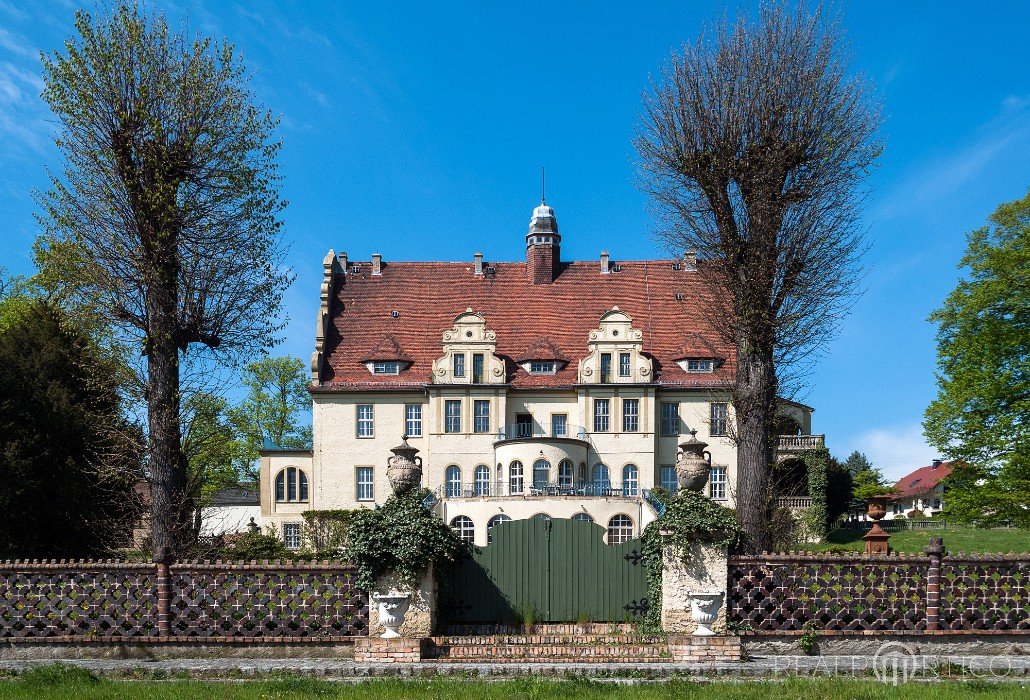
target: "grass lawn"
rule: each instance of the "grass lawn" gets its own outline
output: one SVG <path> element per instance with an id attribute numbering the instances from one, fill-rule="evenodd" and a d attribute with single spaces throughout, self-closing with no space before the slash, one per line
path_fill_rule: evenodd
<path id="1" fill-rule="evenodd" d="M 964 552 L 969 553 L 1023 553 L 1030 552 L 1030 530 L 1013 528 L 1009 529 L 978 529 L 960 525 L 949 525 L 947 530 L 927 531 L 908 530 L 892 533 L 889 543 L 893 550 L 903 553 L 922 553 L 932 536 L 942 537 L 947 552 L 952 553 Z M 829 533 L 827 543 L 807 545 L 806 548 L 812 551 L 823 551 L 837 549 L 864 551 L 864 542 L 861 538 L 864 533 L 851 530 L 840 529 Z"/>
<path id="2" fill-rule="evenodd" d="M 895 687 L 872 680 L 838 679 L 791 679 L 775 681 L 697 683 L 677 680 L 664 683 L 630 685 L 581 680 L 536 680 L 487 682 L 472 680 L 377 680 L 354 684 L 298 678 L 289 679 L 212 682 L 180 680 L 157 681 L 109 680 L 97 678 L 84 671 L 63 667 L 47 667 L 28 672 L 15 678 L 0 679 L 0 700 L 31 698 L 91 700 L 232 699 L 279 699 L 334 698 L 372 700 L 461 700 L 465 699 L 520 700 L 559 698 L 575 700 L 593 698 L 646 700 L 695 698 L 709 700 L 762 698 L 768 700 L 783 698 L 794 700 L 876 699 L 891 700 L 976 700 L 980 698 L 1027 698 L 1027 688 L 1013 683 L 993 683 L 982 681 L 938 683 L 910 683 Z"/>

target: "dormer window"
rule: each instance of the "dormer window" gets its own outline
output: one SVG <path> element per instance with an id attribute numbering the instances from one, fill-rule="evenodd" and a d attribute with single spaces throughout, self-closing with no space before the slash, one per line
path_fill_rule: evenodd
<path id="1" fill-rule="evenodd" d="M 401 369 L 401 363 L 396 361 L 384 361 L 380 362 L 372 362 L 372 370 L 373 374 L 389 374 L 396 375 L 400 373 Z"/>
<path id="2" fill-rule="evenodd" d="M 531 374 L 554 374 L 556 371 L 556 362 L 552 360 L 542 361 L 531 361 L 530 364 L 529 370 Z"/>
<path id="3" fill-rule="evenodd" d="M 456 378 L 461 378 L 465 377 L 465 354 L 455 354 L 453 357 L 453 376 Z"/>
<path id="4" fill-rule="evenodd" d="M 713 372 L 715 363 L 713 359 L 688 359 L 686 362 L 686 371 L 694 373 L 708 373 Z"/>

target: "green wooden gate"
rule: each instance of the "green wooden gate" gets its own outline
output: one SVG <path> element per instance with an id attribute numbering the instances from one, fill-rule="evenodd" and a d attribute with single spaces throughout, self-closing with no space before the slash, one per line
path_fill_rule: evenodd
<path id="1" fill-rule="evenodd" d="M 593 523 L 563 519 L 529 519 L 500 523 L 492 529 L 492 542 L 453 566 L 440 591 L 441 616 L 451 623 L 476 623 L 518 621 L 530 615 L 535 621 L 569 622 L 580 620 L 603 622 L 618 622 L 639 619 L 647 609 L 647 582 L 639 538 L 617 545 L 604 544 L 605 528 Z"/>

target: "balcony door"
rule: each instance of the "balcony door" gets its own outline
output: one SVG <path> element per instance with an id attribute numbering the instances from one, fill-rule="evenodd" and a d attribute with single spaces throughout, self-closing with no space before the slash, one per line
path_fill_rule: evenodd
<path id="1" fill-rule="evenodd" d="M 533 436 L 533 419 L 531 414 L 521 413 L 516 415 L 516 437 L 523 438 Z"/>

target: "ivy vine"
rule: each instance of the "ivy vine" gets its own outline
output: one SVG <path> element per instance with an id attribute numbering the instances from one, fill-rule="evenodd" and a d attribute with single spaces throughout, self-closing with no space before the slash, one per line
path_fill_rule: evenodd
<path id="1" fill-rule="evenodd" d="M 401 496 L 391 496 L 380 508 L 355 511 L 349 519 L 347 551 L 358 570 L 357 585 L 364 590 L 372 590 L 378 577 L 389 573 L 397 575 L 402 585 L 415 586 L 431 565 L 444 566 L 455 561 L 467 547 L 447 525 L 422 506 L 427 492 L 423 490 L 414 490 Z"/>
<path id="2" fill-rule="evenodd" d="M 691 544 L 698 542 L 737 549 L 744 540 L 744 533 L 737 521 L 735 511 L 722 506 L 700 493 L 693 491 L 681 491 L 672 496 L 659 495 L 666 507 L 665 513 L 646 527 L 642 535 L 642 552 L 647 570 L 649 608 L 642 623 L 643 631 L 653 634 L 661 632 L 662 582 L 662 566 L 663 548 L 666 543 L 675 545 L 683 561 L 689 561 Z"/>

